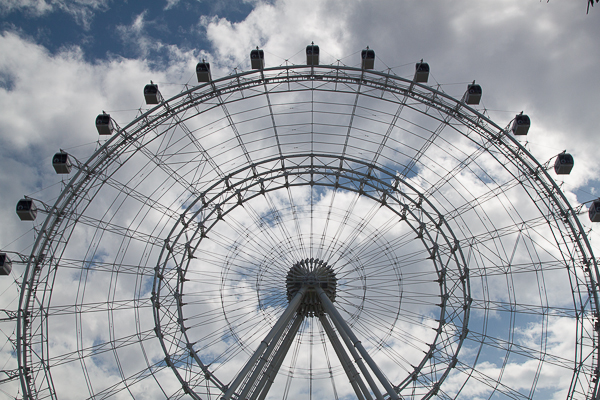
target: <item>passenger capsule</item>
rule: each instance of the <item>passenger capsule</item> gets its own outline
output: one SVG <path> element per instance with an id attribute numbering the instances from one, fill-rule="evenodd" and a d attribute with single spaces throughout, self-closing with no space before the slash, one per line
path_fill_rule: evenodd
<path id="1" fill-rule="evenodd" d="M 309 45 L 306 47 L 307 65 L 312 66 L 319 65 L 319 47 L 313 43 L 313 44 Z"/>
<path id="2" fill-rule="evenodd" d="M 367 47 L 366 49 L 362 50 L 361 55 L 361 68 L 364 69 L 374 69 L 375 52 Z"/>
<path id="3" fill-rule="evenodd" d="M 574 160 L 571 154 L 564 152 L 558 155 L 555 161 L 554 168 L 556 174 L 565 175 L 570 173 L 574 165 Z"/>
<path id="4" fill-rule="evenodd" d="M 465 103 L 471 105 L 479 105 L 482 94 L 482 89 L 480 85 L 476 84 L 475 85 L 475 80 L 473 83 L 468 85 L 467 90 L 465 94 Z"/>
<path id="5" fill-rule="evenodd" d="M 264 67 L 264 51 L 257 48 L 257 49 L 251 51 L 250 56 L 252 69 L 263 69 Z"/>
<path id="6" fill-rule="evenodd" d="M 16 208 L 17 214 L 22 221 L 32 221 L 36 219 L 37 213 L 37 208 L 35 204 L 32 199 L 25 198 L 18 201 Z"/>
<path id="7" fill-rule="evenodd" d="M 151 82 L 151 83 L 146 85 L 144 88 L 144 94 L 145 100 L 147 105 L 159 104 L 161 99 L 161 97 L 160 93 L 158 89 L 158 85 Z"/>
<path id="8" fill-rule="evenodd" d="M 595 200 L 591 205 L 588 211 L 589 218 L 591 222 L 600 222 L 600 198 L 599 200 Z"/>
<path id="9" fill-rule="evenodd" d="M 428 80 L 429 73 L 430 69 L 428 63 L 426 63 L 421 60 L 421 62 L 417 63 L 416 62 L 414 81 L 418 83 L 426 83 Z"/>
<path id="10" fill-rule="evenodd" d="M 211 80 L 210 68 L 210 64 L 204 61 L 197 64 L 196 69 L 197 78 L 199 83 L 206 82 L 210 82 Z"/>
<path id="11" fill-rule="evenodd" d="M 113 133 L 114 129 L 114 125 L 111 118 L 110 119 L 110 114 L 102 113 L 103 114 L 99 114 L 96 118 L 96 127 L 100 135 L 110 135 Z"/>
<path id="12" fill-rule="evenodd" d="M 12 269 L 12 263 L 7 254 L 5 253 L 0 253 L 0 275 L 9 275 Z"/>
<path id="13" fill-rule="evenodd" d="M 55 154 L 52 160 L 52 164 L 57 174 L 69 174 L 71 170 L 72 166 L 70 159 L 68 154 L 64 152 L 60 152 Z"/>
<path id="14" fill-rule="evenodd" d="M 513 135 L 527 135 L 528 131 L 530 127 L 530 119 L 528 116 L 521 113 L 521 114 L 516 115 L 511 128 Z"/>

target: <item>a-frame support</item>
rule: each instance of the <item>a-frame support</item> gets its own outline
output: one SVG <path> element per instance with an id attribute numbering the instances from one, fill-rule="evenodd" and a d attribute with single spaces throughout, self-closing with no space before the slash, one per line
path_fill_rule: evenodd
<path id="1" fill-rule="evenodd" d="M 227 388 L 221 400 L 264 400 L 269 391 L 276 376 L 306 315 L 301 312 L 304 297 L 308 293 L 312 293 L 312 301 L 316 298 L 322 307 L 322 312 L 314 314 L 319 320 L 346 374 L 358 400 L 385 400 L 372 374 L 383 387 L 389 399 L 396 400 L 400 399 L 398 394 L 337 310 L 328 295 L 317 282 L 311 281 L 300 288 L 289 302 L 288 306 L 279 319 L 240 372 Z M 355 362 L 347 355 L 346 350 L 350 353 Z M 363 376 L 357 372 L 355 365 L 359 369 Z M 333 323 L 335 330 L 329 322 L 328 317 Z"/>

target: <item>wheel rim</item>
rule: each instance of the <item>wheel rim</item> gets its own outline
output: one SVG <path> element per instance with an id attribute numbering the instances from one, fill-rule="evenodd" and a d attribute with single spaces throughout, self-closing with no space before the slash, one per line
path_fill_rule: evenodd
<path id="1" fill-rule="evenodd" d="M 371 240 L 391 268 L 385 279 L 395 279 L 395 321 L 370 339 L 374 354 L 386 354 L 375 349 L 399 332 L 408 332 L 398 325 L 405 315 L 416 315 L 424 321 L 437 306 L 437 325 L 420 322 L 434 334 L 405 342 L 422 353 L 419 357 L 389 356 L 397 370 L 386 374 L 404 397 L 425 398 L 444 393 L 446 397 L 460 396 L 476 381 L 501 394 L 533 393 L 544 370 L 556 366 L 573 372 L 567 397 L 584 398 L 597 390 L 595 382 L 584 381 L 596 367 L 596 335 L 592 326 L 596 312 L 597 266 L 576 215 L 543 167 L 511 136 L 476 111 L 436 90 L 390 75 L 344 67 L 314 67 L 282 67 L 233 75 L 186 91 L 145 113 L 116 134 L 80 169 L 48 215 L 34 248 L 23 286 L 19 324 L 19 362 L 31 372 L 23 378 L 24 391 L 32 395 L 44 393 L 61 396 L 51 372 L 78 360 L 92 393 L 110 394 L 126 389 L 135 397 L 132 374 L 123 366 L 120 342 L 145 348 L 160 343 L 165 361 L 147 358 L 145 373 L 161 386 L 163 370 L 173 370 L 180 383 L 175 393 L 211 398 L 234 376 L 224 365 L 216 369 L 211 358 L 194 347 L 201 340 L 200 327 L 182 329 L 184 318 L 195 320 L 205 304 L 196 298 L 196 306 L 182 305 L 201 281 L 190 278 L 203 269 L 190 255 L 210 252 L 206 245 L 220 236 L 221 253 L 208 263 L 225 265 L 225 272 L 215 277 L 215 292 L 224 300 L 239 277 L 240 260 L 250 263 L 259 257 L 240 257 L 259 245 L 259 237 L 248 239 L 250 232 L 258 232 L 264 242 L 275 234 L 262 226 L 271 224 L 279 230 L 282 242 L 274 241 L 254 252 L 263 256 L 252 273 L 258 324 L 255 331 L 234 329 L 234 321 L 224 325 L 238 342 L 236 354 L 243 358 L 252 351 L 285 303 L 270 300 L 269 293 L 285 293 L 285 275 L 294 261 L 314 257 L 338 262 L 337 276 L 348 266 L 353 282 L 368 282 L 370 273 L 357 261 L 325 249 L 352 237 L 324 233 L 310 245 L 313 233 L 297 227 L 306 218 L 352 228 Z M 118 300 L 117 284 L 108 283 L 106 306 L 109 325 L 105 347 L 112 355 L 120 381 L 103 389 L 93 389 L 94 374 L 85 370 L 101 346 L 87 343 L 84 310 L 92 307 L 85 294 L 89 270 L 116 280 L 120 273 L 136 276 L 132 297 Z M 74 310 L 66 313 L 76 319 L 77 351 L 58 353 L 49 345 L 55 320 L 59 320 L 60 296 L 51 297 L 57 268 L 70 263 L 78 269 L 79 281 Z M 568 361 L 546 349 L 549 342 L 548 328 L 562 315 L 568 317 L 577 333 L 572 336 L 574 353 Z M 366 337 L 364 306 L 372 293 L 339 283 L 340 304 L 346 297 L 363 299 L 361 304 L 346 300 L 348 322 Z M 503 370 L 521 356 L 539 366 L 525 389 L 510 385 Z M 304 382 L 326 374 L 330 388 L 344 375 L 332 356 L 323 369 L 298 367 L 295 373 Z M 114 309 L 119 300 L 136 319 L 133 337 L 145 337 L 140 343 L 115 329 L 119 322 Z M 318 323 L 307 322 L 301 329 L 298 348 L 310 353 L 322 335 Z M 572 307 L 548 298 L 546 280 L 554 282 L 558 275 L 565 277 Z M 391 252 L 391 237 L 400 233 L 374 224 L 377 219 L 401 222 L 412 236 Z M 537 325 L 541 336 L 536 348 L 520 344 L 515 337 L 528 323 Z M 84 253 L 77 254 L 72 237 L 77 234 L 75 221 L 93 234 Z M 419 299 L 430 307 L 403 308 L 402 304 L 418 301 L 409 288 L 413 285 L 429 295 Z M 529 296 L 516 276 L 535 277 L 537 296 Z M 333 195 L 348 196 L 354 208 L 318 202 Z M 499 349 L 504 363 L 489 377 L 491 348 Z M 489 333 L 493 314 L 500 314 L 505 333 Z M 418 241 L 417 262 L 399 256 Z M 120 238 L 124 242 L 114 254 L 103 254 L 110 242 Z M 418 265 L 425 270 L 427 278 L 410 279 Z M 502 293 L 493 292 L 502 274 L 506 277 Z M 131 218 L 125 224 L 115 223 L 126 209 Z M 152 311 L 154 326 L 147 330 L 143 321 Z M 114 203 L 98 214 L 103 196 Z M 222 221 L 230 217 L 236 222 L 219 232 Z M 229 305 L 222 299 L 220 313 L 228 316 Z M 362 214 L 355 208 L 358 202 L 374 215 Z M 132 201 L 141 204 L 133 215 L 128 206 Z M 434 296 L 451 305 L 435 306 Z M 227 232 L 239 235 L 225 241 Z M 237 209 L 247 214 L 233 218 Z M 287 228 L 297 233 L 284 236 Z M 232 357 L 230 366 L 241 362 Z"/>

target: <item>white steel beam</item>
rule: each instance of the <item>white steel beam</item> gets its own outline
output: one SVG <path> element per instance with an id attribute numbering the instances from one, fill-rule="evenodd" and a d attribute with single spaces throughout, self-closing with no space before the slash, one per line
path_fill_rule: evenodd
<path id="1" fill-rule="evenodd" d="M 383 397 L 369 374 L 356 350 L 357 350 L 367 363 L 372 371 L 388 393 L 391 399 L 398 400 L 400 399 L 398 395 L 392 386 L 357 338 L 341 316 L 325 292 L 318 286 L 314 286 L 325 310 L 329 315 L 349 350 L 352 354 L 361 371 L 378 400 L 383 400 Z"/>
<path id="2" fill-rule="evenodd" d="M 358 400 L 373 400 L 371 395 L 355 368 L 330 324 L 325 315 L 319 315 L 319 319 L 341 363 L 354 390 Z"/>
<path id="3" fill-rule="evenodd" d="M 298 308 L 304 295 L 307 290 L 307 286 L 303 286 L 292 299 L 284 312 L 268 334 L 261 342 L 258 348 L 241 371 L 230 385 L 221 400 L 230 400 L 234 392 L 250 372 L 261 356 L 269 346 L 270 342 L 277 342 L 284 330 L 284 329 L 295 315 Z M 248 382 L 247 385 L 251 383 L 252 382 Z"/>
<path id="4" fill-rule="evenodd" d="M 271 363 L 268 367 L 255 390 L 251 395 L 250 400 L 264 400 L 269 391 L 290 347 L 304 319 L 302 315 L 297 315 L 281 346 L 277 351 Z"/>

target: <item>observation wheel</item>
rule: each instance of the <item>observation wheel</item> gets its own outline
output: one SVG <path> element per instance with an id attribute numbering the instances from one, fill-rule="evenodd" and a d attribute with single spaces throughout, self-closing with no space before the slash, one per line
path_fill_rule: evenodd
<path id="1" fill-rule="evenodd" d="M 204 82 L 165 100 L 155 86 L 144 91 L 151 108 L 122 128 L 106 114 L 100 122 L 108 138 L 87 161 L 72 160 L 72 176 L 53 206 L 35 199 L 41 222 L 23 283 L 18 326 L 18 356 L 24 398 L 248 399 L 302 399 L 546 398 L 589 399 L 597 397 L 598 351 L 598 268 L 580 221 L 551 175 L 513 136 L 474 108 L 475 89 L 459 100 L 426 85 L 417 73 L 414 80 L 368 69 L 369 51 L 363 55 L 363 68 L 325 65 L 297 65 L 258 69 Z M 203 62 L 197 77 L 209 77 L 210 68 Z"/>

